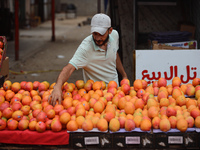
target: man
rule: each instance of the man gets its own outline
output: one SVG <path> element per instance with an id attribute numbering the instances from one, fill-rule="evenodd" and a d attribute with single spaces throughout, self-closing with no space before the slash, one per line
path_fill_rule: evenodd
<path id="1" fill-rule="evenodd" d="M 62 86 L 69 78 L 75 69 L 83 68 L 83 77 L 85 82 L 90 79 L 94 81 L 105 81 L 107 85 L 110 80 L 116 81 L 119 86 L 118 80 L 118 76 L 117 69 L 121 75 L 123 79 L 128 77 L 123 67 L 119 56 L 117 52 L 119 45 L 119 37 L 118 32 L 111 27 L 111 21 L 110 17 L 104 14 L 100 13 L 93 16 L 91 23 L 91 33 L 93 34 L 85 38 L 80 45 L 72 58 L 66 66 L 62 70 L 58 77 L 56 84 L 50 96 L 51 98 L 51 104 L 55 106 L 57 99 L 60 105 L 61 104 L 62 96 Z"/>

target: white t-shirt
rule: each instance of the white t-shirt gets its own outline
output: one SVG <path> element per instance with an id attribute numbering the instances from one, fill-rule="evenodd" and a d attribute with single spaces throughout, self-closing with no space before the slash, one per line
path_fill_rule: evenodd
<path id="1" fill-rule="evenodd" d="M 71 60 L 68 62 L 71 64 L 78 70 L 79 68 L 83 68 L 83 77 L 85 82 L 90 79 L 94 80 L 95 81 L 103 81 L 107 84 L 112 80 L 116 81 L 118 84 L 118 76 L 116 68 L 116 62 L 117 52 L 119 48 L 119 36 L 117 31 L 113 29 L 111 34 L 109 34 L 109 38 L 107 47 L 107 51 L 104 50 L 100 48 L 96 45 L 95 44 L 91 35 L 85 38 L 79 46 Z"/>

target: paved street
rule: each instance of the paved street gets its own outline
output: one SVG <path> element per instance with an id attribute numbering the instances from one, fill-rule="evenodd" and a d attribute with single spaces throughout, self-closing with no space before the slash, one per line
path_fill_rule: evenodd
<path id="1" fill-rule="evenodd" d="M 51 21 L 45 22 L 36 27 L 27 29 L 20 29 L 19 34 L 20 32 L 19 45 L 20 43 L 19 50 L 19 60 L 15 62 L 15 45 L 14 41 L 8 41 L 7 54 L 9 58 L 9 64 L 10 68 L 9 79 L 11 82 L 32 81 L 48 81 L 51 85 L 51 83 L 55 82 L 61 70 L 68 62 L 83 39 L 90 34 L 90 25 L 83 25 L 83 22 L 87 21 L 88 17 L 78 17 L 74 19 L 56 20 L 55 23 L 55 35 L 56 41 L 54 42 L 51 41 L 52 32 L 51 27 Z M 67 82 L 74 82 L 79 79 L 82 79 L 82 71 L 77 69 L 73 74 Z"/>

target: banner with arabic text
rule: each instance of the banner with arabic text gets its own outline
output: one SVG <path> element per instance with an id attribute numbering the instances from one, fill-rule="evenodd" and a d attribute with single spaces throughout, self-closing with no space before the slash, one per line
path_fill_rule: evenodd
<path id="1" fill-rule="evenodd" d="M 161 77 L 162 77 L 166 78 L 167 82 L 167 84 L 171 84 L 174 77 L 180 77 L 181 80 L 183 84 L 192 83 L 192 80 L 197 77 L 200 78 L 200 50 L 135 50 L 135 69 L 136 67 L 135 78 L 138 79 L 142 79 L 146 80 L 149 84 L 153 83 L 153 81 L 157 80 Z"/>

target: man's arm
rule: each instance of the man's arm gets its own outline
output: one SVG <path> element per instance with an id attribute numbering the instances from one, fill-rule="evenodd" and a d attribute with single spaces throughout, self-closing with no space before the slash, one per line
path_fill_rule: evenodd
<path id="1" fill-rule="evenodd" d="M 59 104 L 61 104 L 62 98 L 62 86 L 69 78 L 75 69 L 75 67 L 73 65 L 69 64 L 65 66 L 62 70 L 58 77 L 57 81 L 51 94 L 49 100 L 50 104 L 55 105 L 57 100 L 58 100 Z M 50 99 L 51 97 L 51 101 Z"/>
<path id="2" fill-rule="evenodd" d="M 122 76 L 123 79 L 127 79 L 127 75 L 125 71 L 120 58 L 118 52 L 117 54 L 116 65 L 117 69 Z"/>

